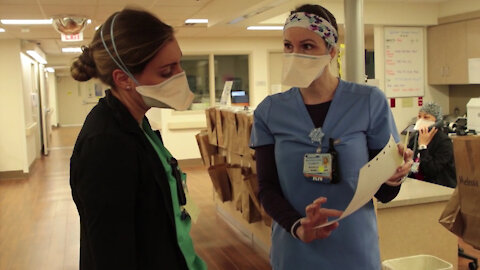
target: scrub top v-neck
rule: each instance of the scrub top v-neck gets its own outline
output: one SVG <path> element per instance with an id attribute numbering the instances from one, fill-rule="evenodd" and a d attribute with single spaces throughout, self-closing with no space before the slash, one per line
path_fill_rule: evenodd
<path id="1" fill-rule="evenodd" d="M 324 184 L 315 182 L 303 175 L 303 158 L 306 153 L 315 153 L 319 145 L 309 137 L 310 132 L 315 128 L 298 88 L 293 88 L 285 92 L 267 97 L 255 110 L 251 141 L 251 148 L 274 144 L 275 148 L 275 160 L 281 189 L 285 197 L 299 214 L 305 215 L 305 207 L 320 196 L 327 197 L 329 201 L 321 207 L 344 210 L 352 198 L 356 188 L 360 168 L 368 162 L 368 149 L 383 149 L 392 134 L 398 143 L 398 134 L 385 96 L 378 88 L 340 81 L 322 127 L 324 135 L 321 144 L 322 152 L 327 152 L 330 138 L 336 139 L 335 149 L 338 154 L 338 163 L 340 171 L 340 182 L 336 184 Z M 272 237 L 271 262 L 274 269 L 380 269 L 377 228 L 373 204 L 371 201 L 356 212 L 340 222 L 340 226 L 326 239 L 313 241 L 307 244 L 292 237 L 290 233 L 276 223 L 273 224 Z"/>
<path id="2" fill-rule="evenodd" d="M 190 236 L 191 220 L 190 218 L 182 219 L 182 216 L 177 191 L 177 183 L 172 173 L 172 168 L 168 161 L 173 157 L 167 149 L 166 149 L 161 141 L 151 128 L 148 122 L 144 119 L 142 123 L 142 129 L 145 135 L 157 153 L 166 173 L 171 192 L 172 201 L 175 224 L 178 244 L 183 254 L 188 267 L 191 270 L 202 270 L 207 269 L 206 265 L 200 257 L 196 254 L 193 246 L 193 242 Z M 184 182 L 186 175 L 181 173 Z"/>

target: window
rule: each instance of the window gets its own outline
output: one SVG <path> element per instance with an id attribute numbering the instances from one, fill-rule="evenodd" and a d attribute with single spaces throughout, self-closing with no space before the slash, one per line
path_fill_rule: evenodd
<path id="1" fill-rule="evenodd" d="M 241 101 L 242 105 L 248 105 L 249 87 L 249 69 L 248 67 L 249 63 L 248 59 L 248 55 L 214 55 L 215 69 L 215 101 L 219 102 L 223 91 L 224 85 L 226 81 L 233 81 L 232 89 L 232 93 L 244 93 L 244 97 Z M 235 105 L 234 98 L 232 104 Z"/>
<path id="2" fill-rule="evenodd" d="M 226 81 L 233 81 L 232 90 L 232 95 L 236 96 L 232 98 L 232 105 L 248 106 L 249 92 L 249 66 L 248 55 L 211 55 L 184 55 L 181 60 L 182 67 L 186 73 L 188 82 L 191 89 L 195 96 L 194 101 L 190 109 L 193 110 L 203 110 L 211 106 L 210 104 L 219 102 L 223 91 L 224 85 Z M 215 85 L 210 85 L 209 70 L 209 59 L 214 59 L 214 63 Z"/>
<path id="3" fill-rule="evenodd" d="M 189 86 L 195 96 L 194 100 L 190 109 L 193 110 L 202 110 L 210 106 L 209 81 L 209 55 L 188 55 L 182 57 L 181 62 L 182 67 L 186 73 Z"/>

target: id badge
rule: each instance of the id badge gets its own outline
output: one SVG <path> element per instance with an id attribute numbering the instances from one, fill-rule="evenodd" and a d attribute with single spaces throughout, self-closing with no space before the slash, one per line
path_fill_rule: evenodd
<path id="1" fill-rule="evenodd" d="M 332 155 L 329 153 L 310 153 L 304 155 L 303 173 L 305 177 L 311 177 L 314 182 L 330 183 L 332 176 Z"/>

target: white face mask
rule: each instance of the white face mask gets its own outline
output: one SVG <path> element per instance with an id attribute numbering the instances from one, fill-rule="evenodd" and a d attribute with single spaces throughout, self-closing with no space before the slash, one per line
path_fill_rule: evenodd
<path id="1" fill-rule="evenodd" d="M 430 120 L 426 120 L 422 118 L 421 118 L 417 120 L 415 125 L 413 129 L 415 130 L 419 130 L 424 127 L 429 127 L 434 125 L 435 123 L 435 122 Z"/>
<path id="2" fill-rule="evenodd" d="M 176 110 L 185 110 L 189 108 L 194 98 L 194 94 L 190 90 L 185 72 L 181 72 L 173 76 L 160 84 L 152 85 L 145 85 L 137 86 L 136 89 L 140 94 L 148 106 L 160 108 L 172 108 Z"/>
<path id="3" fill-rule="evenodd" d="M 319 56 L 291 53 L 283 53 L 283 65 L 282 84 L 291 86 L 304 88 L 309 86 L 314 80 L 321 76 L 325 68 L 329 63 L 331 59 L 330 54 L 323 55 Z"/>

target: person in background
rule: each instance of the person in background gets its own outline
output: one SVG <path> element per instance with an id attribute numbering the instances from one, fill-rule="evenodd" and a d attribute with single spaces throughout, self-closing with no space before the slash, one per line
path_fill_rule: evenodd
<path id="1" fill-rule="evenodd" d="M 284 51 L 282 84 L 295 86 L 286 92 L 269 96 L 263 100 L 255 110 L 250 146 L 256 150 L 257 171 L 260 189 L 259 198 L 266 211 L 274 220 L 272 231 L 272 243 L 270 258 L 273 269 L 280 270 L 303 269 L 357 269 L 380 270 L 380 262 L 376 216 L 372 200 L 351 215 L 339 222 L 320 228 L 315 227 L 327 222 L 329 217 L 338 217 L 350 202 L 356 189 L 360 168 L 384 148 L 392 136 L 399 142 L 398 133 L 385 95 L 378 88 L 344 81 L 330 73 L 329 64 L 337 53 L 338 29 L 335 18 L 330 12 L 321 6 L 306 4 L 292 11 L 284 26 Z M 382 202 L 388 202 L 398 194 L 401 183 L 410 170 L 412 151 L 408 150 L 403 153 L 403 147 L 399 145 L 398 150 L 405 162 L 380 188 L 375 196 Z"/>
<path id="2" fill-rule="evenodd" d="M 411 138 L 408 145 L 414 151 L 414 163 L 411 170 L 410 177 L 453 188 L 456 187 L 456 176 L 452 141 L 442 130 L 443 126 L 442 121 L 443 119 L 441 107 L 437 104 L 432 102 L 423 105 L 419 111 L 414 129 L 417 130 Z"/>
<path id="3" fill-rule="evenodd" d="M 80 270 L 120 269 L 206 269 L 205 263 L 196 255 L 190 235 L 191 221 L 186 207 L 185 176 L 178 167 L 177 162 L 163 144 L 160 133 L 153 131 L 145 114 L 151 107 L 170 108 L 183 111 L 189 107 L 193 99 L 185 74 L 180 65 L 182 54 L 171 27 L 146 11 L 127 8 L 111 15 L 96 32 L 90 45 L 83 48 L 83 52 L 71 66 L 71 73 L 74 79 L 83 82 L 95 77 L 111 88 L 88 115 L 78 137 L 71 157 L 70 180 L 72 195 L 80 216 Z"/>

